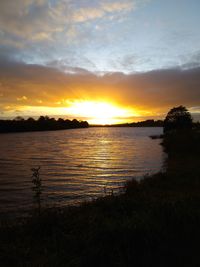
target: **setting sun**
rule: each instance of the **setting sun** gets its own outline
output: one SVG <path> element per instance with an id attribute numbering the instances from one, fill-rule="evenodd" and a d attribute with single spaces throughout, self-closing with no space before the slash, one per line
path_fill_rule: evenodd
<path id="1" fill-rule="evenodd" d="M 133 110 L 119 107 L 110 103 L 105 102 L 93 101 L 75 101 L 69 106 L 71 107 L 66 108 L 66 112 L 71 115 L 78 116 L 82 115 L 89 123 L 94 124 L 110 124 L 119 123 L 125 120 L 126 119 L 127 121 L 130 117 L 138 115 Z"/>

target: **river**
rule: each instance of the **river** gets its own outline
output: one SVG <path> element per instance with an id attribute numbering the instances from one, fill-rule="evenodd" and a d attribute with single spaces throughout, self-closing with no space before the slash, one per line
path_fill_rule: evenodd
<path id="1" fill-rule="evenodd" d="M 80 203 L 81 201 L 88 200 L 107 194 L 111 192 L 117 193 L 124 182 L 135 177 L 135 179 L 141 179 L 146 173 L 151 174 L 161 170 L 164 162 L 165 155 L 160 145 L 161 139 L 153 140 L 148 136 L 161 134 L 164 129 L 160 128 L 104 127 L 93 127 L 85 129 L 77 129 L 58 131 L 18 133 L 0 134 L 0 214 L 14 214 L 28 211 L 33 208 L 34 204 L 31 177 L 32 173 L 31 168 L 41 166 L 40 175 L 43 190 L 41 195 L 42 205 L 55 206 L 63 206 Z"/>

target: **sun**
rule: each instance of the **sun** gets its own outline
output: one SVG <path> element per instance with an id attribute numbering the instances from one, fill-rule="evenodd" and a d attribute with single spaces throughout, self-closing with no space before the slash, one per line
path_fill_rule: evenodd
<path id="1" fill-rule="evenodd" d="M 111 124 L 119 123 L 123 122 L 129 118 L 136 115 L 136 113 L 129 109 L 120 107 L 113 104 L 107 102 L 97 101 L 73 101 L 66 109 L 66 113 L 76 117 L 82 117 L 86 119 L 90 124 L 102 124 L 100 125 Z"/>

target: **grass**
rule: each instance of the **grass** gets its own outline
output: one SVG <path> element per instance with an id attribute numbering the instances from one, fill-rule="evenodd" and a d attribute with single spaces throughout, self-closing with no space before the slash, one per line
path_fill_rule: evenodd
<path id="1" fill-rule="evenodd" d="M 133 180 L 124 185 L 124 193 L 118 196 L 112 195 L 83 204 L 79 207 L 71 207 L 60 209 L 52 209 L 46 210 L 39 216 L 34 216 L 16 224 L 2 224 L 0 228 L 0 263 L 4 266 L 101 266 L 157 266 L 161 267 L 176 266 L 200 266 L 199 246 L 200 234 L 200 171 L 199 167 L 200 160 L 195 153 L 188 156 L 172 156 L 168 159 L 166 173 L 160 173 L 147 177 L 140 182 Z"/>

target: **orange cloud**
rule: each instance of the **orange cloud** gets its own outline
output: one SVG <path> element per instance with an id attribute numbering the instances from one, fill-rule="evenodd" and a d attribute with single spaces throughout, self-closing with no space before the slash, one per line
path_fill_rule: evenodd
<path id="1" fill-rule="evenodd" d="M 189 108 L 200 107 L 200 68 L 196 68 L 187 70 L 176 69 L 160 70 L 137 74 L 109 73 L 100 76 L 82 69 L 71 68 L 71 73 L 65 73 L 55 68 L 36 65 L 27 65 L 22 63 L 12 62 L 0 63 L 0 90 L 1 98 L 0 107 L 1 113 L 8 114 L 15 114 L 16 110 L 25 109 L 22 107 L 29 107 L 29 115 L 31 112 L 31 107 L 41 107 L 53 108 L 65 108 L 70 106 L 71 101 L 95 101 L 112 103 L 121 107 L 134 109 L 142 116 L 163 116 L 172 106 L 183 104 Z M 34 108 L 32 112 L 34 116 Z"/>

